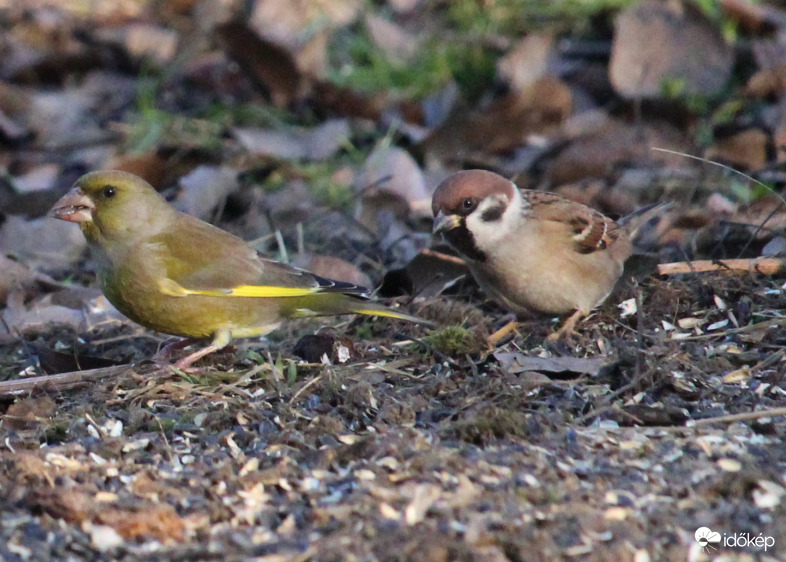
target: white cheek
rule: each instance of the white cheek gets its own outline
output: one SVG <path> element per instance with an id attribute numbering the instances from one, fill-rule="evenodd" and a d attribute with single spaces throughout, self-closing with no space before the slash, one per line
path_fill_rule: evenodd
<path id="1" fill-rule="evenodd" d="M 517 229 L 522 219 L 521 198 L 520 193 L 516 190 L 513 198 L 509 203 L 505 211 L 498 220 L 487 222 L 481 219 L 484 210 L 495 203 L 491 201 L 484 201 L 477 210 L 468 216 L 466 220 L 468 229 L 473 233 L 475 243 L 480 250 L 487 252 L 494 249 L 501 241 Z"/>

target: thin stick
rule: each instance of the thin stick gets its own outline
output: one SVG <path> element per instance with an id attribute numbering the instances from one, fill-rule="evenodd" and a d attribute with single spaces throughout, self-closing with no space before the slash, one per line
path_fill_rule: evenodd
<path id="1" fill-rule="evenodd" d="M 290 399 L 288 404 L 293 404 L 295 400 L 309 388 L 321 380 L 322 376 L 325 373 L 321 373 L 311 379 L 299 389 L 298 389 Z"/>
<path id="2" fill-rule="evenodd" d="M 420 253 L 427 256 L 435 257 L 442 260 L 447 261 L 454 263 L 458 265 L 466 266 L 466 262 L 461 258 L 430 249 L 423 249 Z"/>
<path id="3" fill-rule="evenodd" d="M 72 388 L 91 381 L 114 376 L 127 371 L 131 368 L 131 364 L 120 365 L 81 371 L 77 371 L 33 377 L 0 381 L 0 396 L 16 395 L 30 392 L 34 389 L 50 391 L 60 391 Z"/>
<path id="4" fill-rule="evenodd" d="M 781 416 L 786 416 L 786 407 L 779 407 L 770 409 L 726 415 L 696 420 L 694 426 L 707 425 L 714 423 L 726 423 L 730 422 L 763 418 Z"/>
<path id="5" fill-rule="evenodd" d="M 661 275 L 718 271 L 744 271 L 760 273 L 766 275 L 774 275 L 782 273 L 786 270 L 786 264 L 782 259 L 762 257 L 764 258 L 744 259 L 702 260 L 687 262 L 676 262 L 663 264 L 659 264 L 657 272 Z"/>
<path id="6" fill-rule="evenodd" d="M 289 258 L 286 246 L 281 232 L 279 229 L 275 229 L 275 239 L 276 239 L 280 254 L 280 258 L 283 263 L 288 264 L 289 262 Z"/>

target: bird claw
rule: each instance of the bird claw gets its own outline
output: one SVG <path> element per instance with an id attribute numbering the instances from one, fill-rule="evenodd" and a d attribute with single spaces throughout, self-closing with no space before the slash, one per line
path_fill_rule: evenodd
<path id="1" fill-rule="evenodd" d="M 557 331 L 548 335 L 546 339 L 551 342 L 557 341 L 563 338 L 567 338 L 576 334 L 576 325 L 580 319 L 586 315 L 580 310 L 576 310 L 563 324 Z"/>

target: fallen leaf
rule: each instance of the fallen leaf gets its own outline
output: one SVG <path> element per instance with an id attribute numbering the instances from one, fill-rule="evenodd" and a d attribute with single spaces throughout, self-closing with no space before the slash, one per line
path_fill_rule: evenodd
<path id="1" fill-rule="evenodd" d="M 39 396 L 41 397 L 25 398 L 20 400 L 9 406 L 3 418 L 4 422 L 9 426 L 15 429 L 20 429 L 29 428 L 45 422 L 54 415 L 57 407 L 56 403 L 49 396 Z"/>
<path id="2" fill-rule="evenodd" d="M 360 0 L 344 0 L 340 2 L 305 0 L 258 0 L 253 3 L 253 8 L 249 20 L 249 26 L 262 37 L 276 43 L 286 49 L 300 71 L 311 76 L 325 76 L 328 68 L 328 43 L 334 31 L 349 25 L 356 21 L 362 12 L 363 4 Z"/>
<path id="3" fill-rule="evenodd" d="M 172 60 L 176 54 L 179 42 L 178 31 L 149 23 L 135 22 L 119 26 L 100 28 L 96 33 L 96 38 L 102 41 L 114 44 L 124 49 L 131 57 L 139 59 L 149 59 L 160 65 L 164 65 Z"/>
<path id="4" fill-rule="evenodd" d="M 51 296 L 47 295 L 37 301 L 29 308 L 25 302 L 25 291 L 18 290 L 9 295 L 7 305 L 2 312 L 3 329 L 7 329 L 12 336 L 19 337 L 46 332 L 56 326 L 69 328 L 76 331 L 85 326 L 85 316 L 82 311 L 63 306 L 51 304 Z"/>
<path id="5" fill-rule="evenodd" d="M 554 41 L 553 35 L 546 33 L 541 34 L 529 34 L 518 43 L 506 54 L 497 61 L 497 75 L 501 81 L 508 84 L 516 91 L 521 91 L 529 86 L 546 73 L 548 59 L 551 54 Z"/>
<path id="6" fill-rule="evenodd" d="M 330 119 L 318 126 L 311 129 L 289 127 L 285 130 L 238 128 L 233 129 L 233 134 L 245 149 L 254 154 L 263 155 L 286 160 L 303 160 L 322 161 L 332 156 L 349 143 L 351 136 L 351 131 L 348 121 L 344 119 Z"/>
<path id="7" fill-rule="evenodd" d="M 639 163 L 651 166 L 653 162 L 668 166 L 678 167 L 684 164 L 684 158 L 673 154 L 652 151 L 651 146 L 666 148 L 678 152 L 691 153 L 692 148 L 685 135 L 677 129 L 664 123 L 645 123 L 638 125 L 633 125 L 612 119 L 605 122 L 603 126 L 587 134 L 574 139 L 553 158 L 548 162 L 546 173 L 549 184 L 556 186 L 577 182 L 591 178 L 609 178 L 624 165 Z"/>
<path id="8" fill-rule="evenodd" d="M 431 194 L 427 188 L 424 176 L 418 164 L 405 150 L 395 147 L 376 148 L 368 157 L 356 181 L 356 186 L 362 193 L 355 214 L 359 221 L 370 230 L 377 232 L 379 224 L 377 214 L 381 211 L 393 211 L 399 218 L 418 217 L 431 217 Z"/>
<path id="9" fill-rule="evenodd" d="M 180 179 L 180 190 L 173 204 L 177 209 L 205 220 L 211 219 L 215 209 L 232 193 L 238 189 L 238 170 L 224 166 L 199 166 L 190 173 Z"/>
<path id="10" fill-rule="evenodd" d="M 318 363 L 322 362 L 323 357 L 327 357 L 331 364 L 341 364 L 357 356 L 354 345 L 351 339 L 343 337 L 338 337 L 328 334 L 314 334 L 304 336 L 297 342 L 292 351 L 293 354 L 309 363 Z"/>
<path id="11" fill-rule="evenodd" d="M 604 358 L 553 357 L 549 358 L 530 356 L 517 352 L 495 352 L 493 355 L 500 364 L 507 374 L 515 374 L 527 371 L 533 371 L 560 374 L 586 375 L 593 376 L 597 375 L 604 364 Z"/>
<path id="12" fill-rule="evenodd" d="M 163 541 L 182 541 L 184 537 L 185 527 L 183 520 L 171 505 L 163 503 L 147 505 L 137 510 L 102 508 L 95 520 L 103 524 L 111 526 L 125 539 L 146 538 L 153 538 Z"/>
<path id="13" fill-rule="evenodd" d="M 60 166 L 56 164 L 45 164 L 33 168 L 22 175 L 13 178 L 13 184 L 16 191 L 20 193 L 28 193 L 38 191 L 46 191 L 53 188 L 57 179 L 60 174 Z"/>
<path id="14" fill-rule="evenodd" d="M 413 58 L 420 46 L 419 42 L 414 35 L 405 31 L 402 27 L 391 21 L 383 18 L 372 13 L 367 13 L 365 17 L 365 24 L 371 38 L 379 49 L 382 50 L 389 59 L 401 63 Z"/>
<path id="15" fill-rule="evenodd" d="M 217 27 L 216 32 L 226 47 L 227 53 L 247 72 L 250 77 L 268 93 L 273 104 L 284 109 L 304 97 L 307 88 L 306 81 L 297 66 L 291 54 L 282 46 L 273 41 L 261 37 L 245 23 L 238 21 L 230 21 Z"/>
<path id="16" fill-rule="evenodd" d="M 340 258 L 308 253 L 298 254 L 292 261 L 292 265 L 326 278 L 353 284 L 363 287 L 372 287 L 371 279 L 355 265 Z"/>
<path id="17" fill-rule="evenodd" d="M 750 128 L 716 140 L 706 151 L 704 155 L 708 160 L 717 161 L 730 165 L 736 169 L 747 170 L 758 170 L 764 168 L 768 161 L 768 146 L 770 142 L 770 136 L 760 129 Z"/>
<path id="18" fill-rule="evenodd" d="M 0 306 L 4 305 L 10 293 L 22 287 L 32 285 L 34 281 L 35 277 L 33 270 L 23 264 L 9 258 L 0 253 Z"/>
<path id="19" fill-rule="evenodd" d="M 493 100 L 488 107 L 470 111 L 458 107 L 449 118 L 426 138 L 422 144 L 424 153 L 443 162 L 459 162 L 466 158 L 507 152 L 523 145 L 531 135 L 555 135 L 573 109 L 572 94 L 570 88 L 558 78 L 550 75 L 544 75 L 519 92 L 514 91 Z"/>
<path id="20" fill-rule="evenodd" d="M 426 298 L 439 295 L 452 286 L 460 279 L 470 277 L 471 275 L 467 266 L 461 259 L 454 256 L 430 250 L 424 250 L 417 254 L 404 268 L 389 270 L 386 274 L 379 289 L 380 296 L 389 297 L 408 295 Z"/>
<path id="21" fill-rule="evenodd" d="M 720 34 L 716 26 L 705 17 L 699 8 L 688 2 L 676 1 L 645 0 L 628 5 L 617 18 L 609 70 L 611 81 L 616 91 L 626 98 L 661 98 L 668 95 L 667 87 L 671 83 L 678 93 L 682 94 L 710 96 L 718 93 L 728 82 L 734 60 L 733 51 Z"/>

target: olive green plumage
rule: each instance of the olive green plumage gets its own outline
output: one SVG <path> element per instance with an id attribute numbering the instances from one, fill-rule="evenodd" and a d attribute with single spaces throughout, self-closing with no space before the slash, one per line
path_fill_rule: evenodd
<path id="1" fill-rule="evenodd" d="M 391 309 L 368 300 L 362 287 L 329 280 L 262 257 L 240 238 L 175 209 L 145 181 L 135 175 L 118 171 L 98 171 L 84 175 L 51 211 L 55 217 L 79 223 L 98 265 L 98 283 L 110 302 L 129 318 L 146 327 L 169 334 L 195 338 L 213 338 L 213 349 L 223 347 L 233 338 L 263 335 L 276 328 L 283 319 L 307 316 L 357 313 L 384 316 L 427 324 L 424 320 Z"/>

